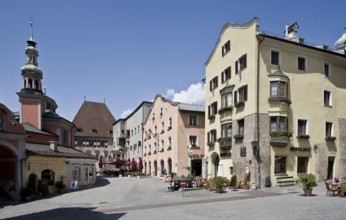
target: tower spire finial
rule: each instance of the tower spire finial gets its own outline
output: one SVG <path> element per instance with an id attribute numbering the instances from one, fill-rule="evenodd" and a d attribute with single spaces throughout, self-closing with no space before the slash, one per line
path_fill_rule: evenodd
<path id="1" fill-rule="evenodd" d="M 33 41 L 34 41 L 33 36 L 33 17 L 31 14 L 30 19 L 30 39 L 28 40 Z"/>

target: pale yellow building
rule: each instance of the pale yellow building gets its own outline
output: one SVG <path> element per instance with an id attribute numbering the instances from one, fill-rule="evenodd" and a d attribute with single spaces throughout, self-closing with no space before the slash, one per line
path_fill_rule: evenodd
<path id="1" fill-rule="evenodd" d="M 227 23 L 223 28 L 212 52 L 206 63 L 206 112 L 205 116 L 206 124 L 205 174 L 207 178 L 218 176 L 230 177 L 236 175 L 243 180 L 246 176 L 249 182 L 261 187 L 271 184 L 276 185 L 278 176 L 297 176 L 309 173 L 316 174 L 319 180 L 329 179 L 335 176 L 346 178 L 345 146 L 346 142 L 346 75 L 345 34 L 335 43 L 336 50 L 330 49 L 324 45 L 314 45 L 305 43 L 304 39 L 299 37 L 297 31 L 299 27 L 297 23 L 290 26 L 283 27 L 284 36 L 275 35 L 259 32 L 259 19 L 255 18 L 244 24 Z"/>

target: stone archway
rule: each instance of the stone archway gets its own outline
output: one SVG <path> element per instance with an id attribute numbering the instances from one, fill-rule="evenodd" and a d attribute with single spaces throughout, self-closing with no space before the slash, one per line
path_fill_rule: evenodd
<path id="1" fill-rule="evenodd" d="M 215 152 L 210 156 L 211 162 L 210 166 L 211 164 L 211 177 L 214 177 L 218 175 L 218 171 L 219 167 L 220 159 L 219 155 Z"/>
<path id="2" fill-rule="evenodd" d="M 158 171 L 157 167 L 158 169 L 157 162 L 155 159 L 154 164 L 154 176 L 157 176 L 158 175 L 157 171 Z"/>
<path id="3" fill-rule="evenodd" d="M 0 178 L 2 181 L 2 187 L 5 191 L 12 199 L 16 199 L 16 196 L 19 195 L 20 181 L 19 175 L 20 171 L 19 160 L 17 152 L 17 149 L 11 144 L 6 141 L 0 141 Z"/>
<path id="4" fill-rule="evenodd" d="M 149 161 L 149 166 L 148 173 L 150 177 L 151 175 L 151 161 Z"/>
<path id="5" fill-rule="evenodd" d="M 164 161 L 163 158 L 160 162 L 161 175 L 164 175 L 165 165 L 164 166 Z"/>
<path id="6" fill-rule="evenodd" d="M 38 178 L 37 174 L 33 173 L 31 173 L 28 178 L 28 187 L 30 187 L 33 191 L 36 196 L 38 193 Z"/>

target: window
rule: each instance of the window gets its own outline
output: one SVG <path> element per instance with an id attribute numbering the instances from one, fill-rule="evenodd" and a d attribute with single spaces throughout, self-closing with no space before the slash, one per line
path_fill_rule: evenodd
<path id="1" fill-rule="evenodd" d="M 275 170 L 275 174 L 285 174 L 286 172 L 286 157 L 284 156 L 275 156 L 275 166 L 274 164 L 275 168 L 274 168 Z"/>
<path id="2" fill-rule="evenodd" d="M 324 106 L 329 107 L 333 106 L 332 105 L 331 98 L 331 93 L 330 91 L 326 91 L 325 89 L 324 94 Z"/>
<path id="3" fill-rule="evenodd" d="M 207 135 L 208 137 L 207 136 L 208 140 L 208 143 L 212 143 L 216 141 L 217 137 L 216 139 L 216 129 L 212 129 L 214 130 L 210 130 Z"/>
<path id="4" fill-rule="evenodd" d="M 161 149 L 164 149 L 164 140 L 161 140 Z"/>
<path id="5" fill-rule="evenodd" d="M 161 125 L 161 133 L 164 133 L 164 122 L 162 122 Z"/>
<path id="6" fill-rule="evenodd" d="M 288 124 L 287 124 L 288 122 L 287 117 L 274 116 L 276 117 L 271 117 L 271 124 L 270 131 L 273 132 L 287 132 Z"/>
<path id="7" fill-rule="evenodd" d="M 222 94 L 221 97 L 221 108 L 223 108 L 232 107 L 233 99 L 232 101 L 232 96 L 233 96 L 232 92 L 227 92 L 229 93 Z"/>
<path id="8" fill-rule="evenodd" d="M 224 83 L 230 79 L 231 77 L 231 68 L 230 66 L 228 67 L 221 73 L 221 77 L 222 83 Z"/>
<path id="9" fill-rule="evenodd" d="M 68 144 L 68 133 L 65 129 L 63 132 L 63 144 Z"/>
<path id="10" fill-rule="evenodd" d="M 217 112 L 217 102 L 212 103 L 210 106 L 209 104 L 208 111 L 208 116 L 211 117 L 209 116 L 214 116 Z"/>
<path id="11" fill-rule="evenodd" d="M 275 50 L 271 50 L 271 63 L 272 65 L 276 65 L 279 66 L 280 64 L 280 59 L 279 61 L 280 57 L 280 52 Z"/>
<path id="12" fill-rule="evenodd" d="M 307 135 L 307 120 L 303 120 L 299 119 L 298 122 L 298 136 L 301 135 Z"/>
<path id="13" fill-rule="evenodd" d="M 189 125 L 196 126 L 197 124 L 197 115 L 189 115 Z"/>
<path id="14" fill-rule="evenodd" d="M 215 77 L 211 80 L 210 81 L 210 91 L 212 91 L 218 87 L 218 77 L 217 76 Z"/>
<path id="15" fill-rule="evenodd" d="M 222 56 L 223 56 L 229 52 L 230 50 L 230 41 L 228 40 L 222 47 Z"/>
<path id="16" fill-rule="evenodd" d="M 0 131 L 4 131 L 4 126 L 5 122 L 4 121 L 5 117 L 5 113 L 1 110 L 0 111 Z"/>
<path id="17" fill-rule="evenodd" d="M 331 122 L 326 122 L 326 125 L 325 130 L 326 128 L 325 132 L 325 136 L 328 137 L 333 137 L 333 123 Z"/>
<path id="18" fill-rule="evenodd" d="M 78 127 L 77 132 L 83 132 L 83 129 L 79 128 Z"/>
<path id="19" fill-rule="evenodd" d="M 170 136 L 168 139 L 168 142 L 169 146 L 167 147 L 171 147 L 172 145 L 172 141 Z"/>
<path id="20" fill-rule="evenodd" d="M 92 129 L 92 133 L 97 133 L 97 129 Z"/>
<path id="21" fill-rule="evenodd" d="M 270 97 L 285 97 L 287 98 L 288 91 L 288 87 L 286 82 L 278 81 L 271 81 L 270 84 Z"/>
<path id="22" fill-rule="evenodd" d="M 172 127 L 172 118 L 170 116 L 169 121 L 169 125 L 168 129 L 171 129 Z"/>
<path id="23" fill-rule="evenodd" d="M 48 185 L 54 185 L 54 172 L 51 170 L 46 169 L 48 170 L 43 170 L 41 174 L 41 180 L 44 182 L 48 183 Z"/>
<path id="24" fill-rule="evenodd" d="M 231 138 L 232 136 L 232 123 L 225 123 L 227 124 L 222 124 L 221 127 L 221 137 L 224 138 Z"/>
<path id="25" fill-rule="evenodd" d="M 306 174 L 308 169 L 307 170 L 308 166 L 308 161 L 309 161 L 308 157 L 298 157 L 297 172 L 298 174 L 302 174 L 302 173 Z"/>
<path id="26" fill-rule="evenodd" d="M 164 115 L 163 114 L 163 108 L 161 106 L 160 111 L 160 116 Z"/>
<path id="27" fill-rule="evenodd" d="M 298 57 L 298 70 L 305 71 L 306 71 L 306 58 L 302 57 Z"/>
<path id="28" fill-rule="evenodd" d="M 239 58 L 235 63 L 236 73 L 237 74 L 241 71 L 247 67 L 247 55 L 245 54 Z"/>
<path id="29" fill-rule="evenodd" d="M 327 77 L 329 77 L 331 73 L 330 65 L 328 63 L 324 63 L 324 75 Z"/>
<path id="30" fill-rule="evenodd" d="M 236 100 L 234 100 L 236 105 L 241 103 L 245 103 L 243 102 L 247 101 L 247 85 L 241 87 L 236 91 L 234 93 L 234 99 Z"/>
<path id="31" fill-rule="evenodd" d="M 244 136 L 244 119 L 240 120 L 238 122 L 238 135 Z"/>
<path id="32" fill-rule="evenodd" d="M 189 136 L 189 144 L 192 146 L 197 146 L 197 136 Z"/>

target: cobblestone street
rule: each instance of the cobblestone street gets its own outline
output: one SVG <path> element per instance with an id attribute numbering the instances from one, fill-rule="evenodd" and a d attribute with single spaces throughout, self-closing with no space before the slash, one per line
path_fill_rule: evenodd
<path id="1" fill-rule="evenodd" d="M 326 191 L 321 182 L 313 191 L 314 196 L 305 198 L 302 194 L 302 189 L 298 186 L 276 187 L 266 188 L 259 190 L 240 190 L 233 192 L 227 189 L 225 193 L 219 194 L 204 190 L 194 190 L 182 192 L 166 192 L 167 184 L 160 179 L 152 178 L 146 178 L 138 179 L 125 177 L 121 178 L 107 177 L 109 178 L 98 177 L 97 185 L 93 187 L 74 192 L 68 192 L 51 197 L 34 200 L 30 202 L 6 205 L 0 208 L 0 219 L 72 219 L 76 220 L 81 219 L 216 219 L 255 219 L 345 219 L 346 213 L 345 204 L 346 198 L 332 197 L 326 197 Z"/>

